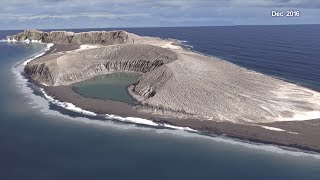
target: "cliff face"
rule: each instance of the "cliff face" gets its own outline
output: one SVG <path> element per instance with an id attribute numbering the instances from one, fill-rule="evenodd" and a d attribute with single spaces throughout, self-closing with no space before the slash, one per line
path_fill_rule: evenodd
<path id="1" fill-rule="evenodd" d="M 43 63 L 39 64 L 30 66 L 26 66 L 24 70 L 26 74 L 33 78 L 35 80 L 42 82 L 46 82 L 46 84 L 52 84 L 54 82 L 54 78 L 51 73 L 50 71 L 50 67 L 45 64 L 46 63 Z"/>
<path id="2" fill-rule="evenodd" d="M 174 73 L 165 65 L 162 66 L 156 69 L 151 72 L 144 74 L 144 75 L 139 81 L 134 84 L 129 88 L 132 93 L 133 96 L 141 101 L 144 101 L 149 98 L 155 95 L 160 89 L 171 77 Z"/>
<path id="3" fill-rule="evenodd" d="M 115 44 L 134 43 L 134 38 L 130 36 L 130 34 L 126 32 L 121 30 L 115 31 L 102 31 L 82 32 L 78 33 L 62 31 L 58 31 L 46 32 L 35 30 L 26 30 L 18 34 L 11 36 L 7 36 L 7 39 L 12 40 L 23 41 L 28 40 L 32 41 L 33 40 L 40 41 L 44 43 L 65 44 L 79 44 L 77 45 L 86 44 L 95 44 L 110 45 Z"/>
<path id="4" fill-rule="evenodd" d="M 25 73 L 34 79 L 48 85 L 52 85 L 56 86 L 61 85 L 66 85 L 77 82 L 102 74 L 119 71 L 139 72 L 144 73 L 151 71 L 156 68 L 174 60 L 178 58 L 175 53 L 169 50 L 159 47 L 141 44 L 124 44 L 122 45 L 116 45 L 100 47 L 92 49 L 64 53 L 52 54 L 39 58 L 27 64 L 25 68 Z"/>

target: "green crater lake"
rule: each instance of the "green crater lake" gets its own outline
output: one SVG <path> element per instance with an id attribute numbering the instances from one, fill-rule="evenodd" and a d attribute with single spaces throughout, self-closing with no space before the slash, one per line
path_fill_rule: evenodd
<path id="1" fill-rule="evenodd" d="M 143 75 L 138 73 L 119 72 L 115 72 L 115 73 L 97 76 L 91 79 L 80 82 L 75 84 L 73 88 L 76 92 L 86 97 L 98 99 L 107 99 L 111 100 L 124 102 L 128 103 L 132 103 L 135 102 L 133 97 L 132 97 L 128 94 L 127 87 L 135 82 Z"/>

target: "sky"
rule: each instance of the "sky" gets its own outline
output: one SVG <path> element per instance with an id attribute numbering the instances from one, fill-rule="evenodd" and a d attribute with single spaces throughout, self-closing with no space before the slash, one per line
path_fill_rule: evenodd
<path id="1" fill-rule="evenodd" d="M 221 26 L 244 25 L 270 25 L 293 24 L 320 24 L 320 0 L 0 0 L 0 29 L 4 30 L 13 29 L 61 29 L 84 28 L 102 28 L 135 27 L 166 27 L 189 26 Z M 289 10 L 299 11 L 299 17 L 272 17 L 270 11 L 285 12 Z"/>

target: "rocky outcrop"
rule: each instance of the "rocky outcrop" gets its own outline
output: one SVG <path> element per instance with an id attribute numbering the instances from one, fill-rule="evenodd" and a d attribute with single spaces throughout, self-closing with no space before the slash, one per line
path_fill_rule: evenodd
<path id="1" fill-rule="evenodd" d="M 50 67 L 45 64 L 46 63 L 40 63 L 42 64 L 38 64 L 30 66 L 26 66 L 25 69 L 25 74 L 26 74 L 33 78 L 32 79 L 36 80 L 40 82 L 45 82 L 45 84 L 53 84 L 54 82 L 54 78 L 51 73 L 50 71 Z"/>
<path id="2" fill-rule="evenodd" d="M 146 73 L 158 67 L 177 59 L 177 55 L 173 52 L 167 49 L 150 45 L 140 44 L 125 44 L 119 45 L 105 46 L 86 50 L 53 54 L 41 57 L 27 64 L 25 68 L 25 73 L 34 79 L 44 84 L 57 86 L 60 85 L 66 85 L 85 80 L 92 77 L 102 74 L 119 71 L 136 72 Z"/>
<path id="3" fill-rule="evenodd" d="M 134 38 L 130 34 L 126 32 L 121 30 L 115 31 L 100 31 L 82 32 L 78 33 L 63 31 L 58 31 L 46 32 L 35 30 L 26 30 L 22 32 L 12 36 L 7 36 L 7 39 L 11 40 L 24 41 L 28 40 L 30 41 L 34 40 L 35 41 L 40 41 L 44 43 L 65 44 L 79 44 L 77 45 L 86 44 L 97 44 L 108 45 L 117 44 L 134 43 Z"/>
<path id="4" fill-rule="evenodd" d="M 174 73 L 165 65 L 160 67 L 149 73 L 144 74 L 143 78 L 139 80 L 139 81 L 132 85 L 130 89 L 134 94 L 131 94 L 141 101 L 143 101 L 155 95 L 157 90 L 159 90 L 171 77 Z M 135 96 L 135 94 L 137 95 L 139 96 Z"/>

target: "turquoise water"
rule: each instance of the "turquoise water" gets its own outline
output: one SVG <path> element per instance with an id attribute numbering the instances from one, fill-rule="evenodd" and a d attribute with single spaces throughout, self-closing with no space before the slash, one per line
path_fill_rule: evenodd
<path id="1" fill-rule="evenodd" d="M 134 102 L 134 99 L 128 94 L 127 87 L 132 84 L 136 82 L 141 76 L 141 74 L 135 73 L 115 72 L 115 73 L 108 74 L 95 77 L 91 79 L 81 82 L 75 84 L 73 89 L 78 93 L 86 97 L 94 98 L 99 99 L 106 99 L 123 102 L 130 103 Z"/>

